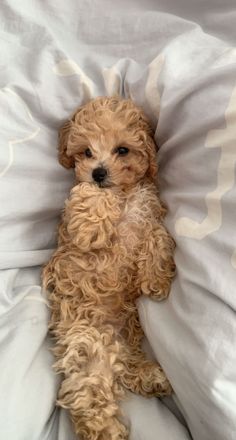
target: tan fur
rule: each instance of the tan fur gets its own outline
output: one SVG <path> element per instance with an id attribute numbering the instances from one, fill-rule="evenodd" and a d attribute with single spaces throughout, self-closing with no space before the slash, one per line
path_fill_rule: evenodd
<path id="1" fill-rule="evenodd" d="M 171 392 L 171 387 L 160 365 L 147 359 L 141 348 L 143 333 L 139 322 L 136 301 L 141 293 L 157 301 L 167 297 L 175 270 L 173 259 L 174 242 L 163 225 L 165 210 L 159 198 L 155 183 L 157 170 L 155 145 L 151 128 L 141 109 L 137 108 L 132 101 L 116 98 L 98 98 L 76 111 L 71 120 L 66 123 L 60 132 L 59 160 L 66 167 L 75 166 L 76 183 L 66 203 L 59 231 L 58 248 L 43 271 L 44 286 L 49 290 L 49 298 L 52 312 L 50 326 L 56 341 L 54 352 L 57 360 L 55 365 L 56 371 L 62 373 L 63 378 L 59 393 L 58 404 L 70 411 L 76 433 L 86 440 L 123 440 L 128 438 L 128 428 L 122 423 L 119 402 L 124 397 L 125 389 L 147 396 L 162 396 Z M 92 170 L 102 164 L 108 171 L 108 177 L 102 188 L 93 182 Z M 116 153 L 116 146 L 127 146 L 130 150 L 126 157 L 119 157 Z M 84 153 L 89 146 L 94 157 L 87 158 Z"/>

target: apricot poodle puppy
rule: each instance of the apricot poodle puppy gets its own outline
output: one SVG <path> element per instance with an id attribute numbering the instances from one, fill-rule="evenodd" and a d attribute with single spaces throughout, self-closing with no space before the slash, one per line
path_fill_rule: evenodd
<path id="1" fill-rule="evenodd" d="M 166 211 L 159 197 L 155 183 L 157 174 L 156 149 L 150 124 L 142 111 L 130 100 L 124 100 L 117 97 L 98 98 L 79 108 L 61 130 L 59 136 L 59 162 L 67 168 L 74 167 L 76 180 L 66 204 L 59 229 L 58 248 L 43 271 L 43 282 L 48 291 L 52 313 L 50 327 L 56 341 L 54 351 L 56 358 L 55 371 L 62 373 L 62 381 L 59 392 L 58 404 L 70 411 L 76 433 L 85 440 L 123 440 L 128 438 L 128 429 L 123 422 L 119 403 L 124 397 L 126 389 L 144 396 L 162 396 L 171 393 L 171 387 L 160 365 L 147 359 L 141 347 L 143 332 L 139 322 L 136 301 L 141 294 L 158 301 L 167 297 L 175 270 L 173 258 L 174 242 L 162 223 Z"/>

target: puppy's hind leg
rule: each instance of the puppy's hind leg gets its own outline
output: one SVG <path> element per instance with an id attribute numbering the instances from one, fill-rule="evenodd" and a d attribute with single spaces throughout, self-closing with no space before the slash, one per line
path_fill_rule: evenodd
<path id="1" fill-rule="evenodd" d="M 125 329 L 123 329 L 123 342 L 122 359 L 124 368 L 120 377 L 120 381 L 124 387 L 135 393 L 140 394 L 146 397 L 169 395 L 172 391 L 171 386 L 161 366 L 155 361 L 149 360 L 146 356 L 145 352 L 142 349 L 142 343 L 144 334 L 139 321 L 138 311 L 135 306 L 127 318 Z"/>
<path id="2" fill-rule="evenodd" d="M 64 376 L 59 392 L 58 401 L 59 405 L 69 410 L 73 421 L 75 431 L 83 440 L 126 440 L 128 437 L 128 430 L 120 420 L 120 410 L 118 405 L 119 401 L 123 397 L 124 391 L 117 381 L 117 377 L 122 367 L 119 361 L 119 354 L 120 348 L 119 343 L 113 341 L 111 333 L 102 332 L 92 327 L 84 327 L 76 325 L 66 333 L 63 341 L 58 342 L 66 345 L 65 355 L 55 364 L 57 371 L 62 372 Z"/>
<path id="3" fill-rule="evenodd" d="M 140 394 L 146 397 L 156 396 L 160 397 L 165 396 L 171 394 L 172 390 L 171 386 L 163 370 L 160 365 L 156 362 L 151 361 L 147 359 L 145 353 L 141 351 L 133 353 L 130 352 L 127 356 L 125 363 L 125 368 L 122 373 L 120 377 L 121 382 L 124 387 L 137 394 Z"/>

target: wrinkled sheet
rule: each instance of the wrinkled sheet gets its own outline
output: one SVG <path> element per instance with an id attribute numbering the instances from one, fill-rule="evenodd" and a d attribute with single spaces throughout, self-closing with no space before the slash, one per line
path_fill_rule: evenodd
<path id="1" fill-rule="evenodd" d="M 127 2 L 60 0 L 28 1 L 2 0 L 0 11 L 0 225 L 0 438 L 8 440 L 74 440 L 74 435 L 66 413 L 54 406 L 60 378 L 54 375 L 51 366 L 53 362 L 47 330 L 49 312 L 45 296 L 41 293 L 40 268 L 48 259 L 56 245 L 56 225 L 73 180 L 73 173 L 62 168 L 57 161 L 57 130 L 77 106 L 98 95 L 118 93 L 142 105 L 156 130 L 156 139 L 159 146 L 160 189 L 169 209 L 167 224 L 177 243 L 176 260 L 178 272 L 168 301 L 156 304 L 147 299 L 139 301 L 140 314 L 145 333 L 154 353 L 165 369 L 175 392 L 173 398 L 163 402 L 131 395 L 124 404 L 124 413 L 131 426 L 131 440 L 213 440 L 234 440 L 236 436 L 236 321 L 235 317 L 236 253 L 235 213 L 236 61 L 236 8 L 233 0 L 196 2 L 192 0 L 135 0 Z"/>

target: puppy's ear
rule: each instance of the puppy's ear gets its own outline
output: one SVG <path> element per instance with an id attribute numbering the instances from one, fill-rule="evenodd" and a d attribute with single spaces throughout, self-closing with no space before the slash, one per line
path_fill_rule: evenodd
<path id="1" fill-rule="evenodd" d="M 158 171 L 157 158 L 157 151 L 158 149 L 154 139 L 154 131 L 148 119 L 141 109 L 140 110 L 138 114 L 139 114 L 139 119 L 138 124 L 144 134 L 144 142 L 148 156 L 149 160 L 149 166 L 146 175 L 152 179 L 153 180 L 155 180 Z"/>
<path id="2" fill-rule="evenodd" d="M 158 170 L 157 159 L 157 147 L 153 136 L 149 135 L 147 139 L 146 144 L 147 151 L 149 158 L 149 167 L 147 171 L 147 176 L 148 176 L 153 180 L 156 178 Z"/>
<path id="3" fill-rule="evenodd" d="M 68 156 L 67 151 L 68 139 L 71 127 L 71 121 L 67 121 L 61 128 L 59 131 L 59 140 L 58 153 L 58 157 L 60 164 L 69 169 L 75 166 L 75 162 L 73 157 L 72 156 Z"/>

